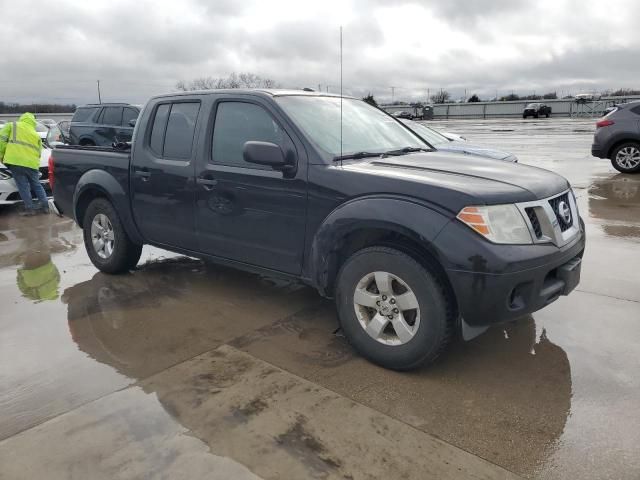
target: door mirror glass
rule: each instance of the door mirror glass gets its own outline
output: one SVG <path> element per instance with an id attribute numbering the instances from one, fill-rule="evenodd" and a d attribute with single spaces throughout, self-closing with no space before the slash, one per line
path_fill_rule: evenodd
<path id="1" fill-rule="evenodd" d="M 286 163 L 284 154 L 279 146 L 273 143 L 257 141 L 249 141 L 244 143 L 243 150 L 243 158 L 245 162 L 269 166 L 275 169 L 282 169 L 287 165 Z"/>

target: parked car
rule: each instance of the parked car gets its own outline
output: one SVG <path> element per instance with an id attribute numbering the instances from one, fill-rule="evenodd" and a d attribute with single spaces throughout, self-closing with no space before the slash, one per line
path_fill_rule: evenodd
<path id="1" fill-rule="evenodd" d="M 59 146 L 51 159 L 51 176 L 55 199 L 51 208 L 75 219 L 82 229 L 88 256 L 99 270 L 113 274 L 125 272 L 137 265 L 144 243 L 239 268 L 301 281 L 317 289 L 321 295 L 334 298 L 342 330 L 355 349 L 371 361 L 392 369 L 409 369 L 437 358 L 458 331 L 468 340 L 493 325 L 523 317 L 570 293 L 579 282 L 585 235 L 573 192 L 566 178 L 539 168 L 429 149 L 421 138 L 380 110 L 360 100 L 312 92 L 233 89 L 157 96 L 143 108 L 130 149 Z"/>
<path id="2" fill-rule="evenodd" d="M 117 141 L 126 142 L 131 140 L 132 135 L 136 120 L 140 112 L 140 106 L 118 103 L 105 103 L 103 104 L 92 104 L 79 107 L 74 114 L 70 124 L 68 136 L 71 144 L 83 146 L 108 146 Z"/>
<path id="3" fill-rule="evenodd" d="M 589 92 L 585 93 L 580 93 L 575 95 L 575 99 L 577 103 L 583 103 L 600 100 L 601 96 L 601 94 L 594 92 Z"/>
<path id="4" fill-rule="evenodd" d="M 57 125 L 57 123 L 55 120 L 51 119 L 44 119 L 38 118 L 37 121 L 42 124 L 48 127 L 50 127 L 54 125 Z"/>
<path id="5" fill-rule="evenodd" d="M 592 147 L 592 156 L 610 159 L 614 168 L 623 173 L 640 173 L 640 101 L 617 105 L 617 107 L 597 122 Z"/>
<path id="6" fill-rule="evenodd" d="M 449 140 L 451 141 L 466 142 L 467 138 L 463 136 L 450 132 L 443 131 L 438 133 L 444 136 Z"/>
<path id="7" fill-rule="evenodd" d="M 43 147 L 41 151 L 39 172 L 40 181 L 44 188 L 47 196 L 51 196 L 51 192 L 48 179 L 49 161 L 52 146 L 49 144 L 49 139 L 53 140 L 56 131 L 52 134 L 50 129 L 45 126 L 41 123 L 37 121 L 36 126 L 36 130 L 43 141 Z M 16 185 L 10 170 L 4 165 L 0 163 L 0 206 L 5 205 L 17 204 L 22 202 Z M 54 143 L 56 146 L 58 143 Z"/>
<path id="8" fill-rule="evenodd" d="M 465 154 L 505 161 L 514 162 L 519 161 L 514 154 L 482 146 L 472 144 L 468 142 L 451 140 L 444 135 L 433 129 L 423 124 L 414 121 L 402 119 L 401 122 L 411 129 L 415 133 L 422 138 L 429 144 L 438 150 Z"/>
<path id="9" fill-rule="evenodd" d="M 413 116 L 410 112 L 406 111 L 397 111 L 399 112 L 394 112 L 392 115 L 397 118 L 402 119 L 411 119 L 414 117 Z"/>
<path id="10" fill-rule="evenodd" d="M 530 116 L 537 118 L 544 116 L 548 118 L 551 115 L 552 111 L 551 107 L 543 103 L 531 103 L 526 106 L 524 110 L 522 115 L 524 119 L 528 118 Z"/>

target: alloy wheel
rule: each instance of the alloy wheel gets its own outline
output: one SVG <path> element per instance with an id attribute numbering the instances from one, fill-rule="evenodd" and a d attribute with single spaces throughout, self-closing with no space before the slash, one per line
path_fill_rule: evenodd
<path id="1" fill-rule="evenodd" d="M 91 237 L 94 250 L 99 257 L 103 259 L 108 259 L 113 254 L 115 239 L 113 227 L 108 217 L 104 214 L 98 213 L 94 218 L 91 225 Z"/>
<path id="2" fill-rule="evenodd" d="M 417 297 L 408 284 L 397 276 L 388 272 L 379 271 L 366 274 L 356 285 L 353 300 L 356 316 L 361 326 L 370 337 L 383 344 L 393 346 L 406 344 L 415 336 L 420 325 L 420 310 Z"/>
<path id="3" fill-rule="evenodd" d="M 632 169 L 637 168 L 640 164 L 640 148 L 633 146 L 628 146 L 621 149 L 617 152 L 615 161 L 621 168 L 628 169 Z"/>

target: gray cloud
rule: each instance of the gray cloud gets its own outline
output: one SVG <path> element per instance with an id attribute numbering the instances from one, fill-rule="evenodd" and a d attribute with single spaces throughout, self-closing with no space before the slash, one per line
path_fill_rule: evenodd
<path id="1" fill-rule="evenodd" d="M 98 4 L 76 0 L 49 2 L 22 0 L 18 9 L 12 0 L 0 0 L 4 23 L 0 33 L 0 101 L 65 101 L 78 103 L 96 100 L 95 80 L 100 79 L 105 99 L 140 103 L 152 95 L 172 90 L 177 80 L 205 76 L 225 76 L 232 71 L 251 71 L 292 87 L 327 85 L 336 92 L 339 81 L 338 25 L 344 25 L 344 91 L 357 95 L 369 92 L 387 101 L 394 85 L 396 98 L 413 99 L 426 97 L 427 90 L 447 89 L 457 97 L 474 92 L 488 96 L 513 90 L 526 94 L 532 91 L 573 90 L 630 87 L 640 88 L 640 29 L 634 28 L 640 6 L 631 0 L 613 0 L 604 6 L 600 1 L 555 0 L 422 1 L 356 0 L 309 6 L 291 1 L 288 6 L 275 1 L 267 7 L 257 0 L 236 0 L 165 2 L 115 0 Z"/>

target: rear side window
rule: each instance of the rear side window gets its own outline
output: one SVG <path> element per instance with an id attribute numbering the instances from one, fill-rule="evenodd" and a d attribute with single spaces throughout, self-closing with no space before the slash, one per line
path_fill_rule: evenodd
<path id="1" fill-rule="evenodd" d="M 163 148 L 165 129 L 168 117 L 170 106 L 170 104 L 160 104 L 156 110 L 150 140 L 150 146 L 154 153 L 159 156 L 163 156 Z"/>
<path id="2" fill-rule="evenodd" d="M 101 115 L 101 119 L 99 123 L 106 125 L 120 126 L 122 121 L 122 107 L 105 107 L 103 112 Z"/>
<path id="3" fill-rule="evenodd" d="M 125 107 L 123 111 L 122 124 L 122 126 L 128 127 L 132 126 L 128 123 L 132 120 L 133 120 L 137 119 L 138 115 L 139 114 L 137 110 L 133 109 L 134 108 Z"/>
<path id="4" fill-rule="evenodd" d="M 157 107 L 150 136 L 150 147 L 157 156 L 167 158 L 188 160 L 191 156 L 195 128 L 200 106 L 200 102 L 180 102 L 182 103 L 162 104 Z"/>
<path id="5" fill-rule="evenodd" d="M 192 103 L 174 103 L 171 107 L 166 131 L 163 156 L 169 158 L 189 159 L 191 155 L 195 126 L 200 106 L 199 103 L 194 102 Z"/>
<path id="6" fill-rule="evenodd" d="M 82 107 L 77 109 L 72 118 L 72 122 L 85 122 L 89 120 L 95 114 L 99 107 Z"/>
<path id="7" fill-rule="evenodd" d="M 242 153 L 245 142 L 250 141 L 260 141 L 274 143 L 281 146 L 284 151 L 286 134 L 266 110 L 259 106 L 253 104 L 240 102 L 223 102 L 218 105 L 214 126 L 212 159 L 214 163 L 223 165 L 238 166 L 257 169 L 270 169 L 270 167 L 245 162 Z"/>

